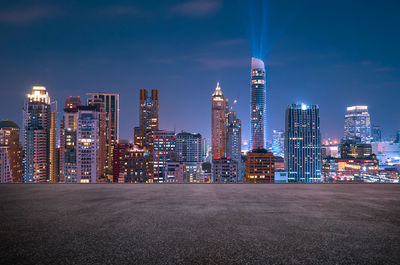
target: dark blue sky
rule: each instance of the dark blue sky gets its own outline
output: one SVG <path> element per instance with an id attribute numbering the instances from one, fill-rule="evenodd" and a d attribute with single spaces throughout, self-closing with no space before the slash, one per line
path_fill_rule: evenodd
<path id="1" fill-rule="evenodd" d="M 321 111 L 321 123 L 323 136 L 341 137 L 343 133 L 343 118 L 346 105 L 365 104 L 369 106 L 373 124 L 381 125 L 385 136 L 391 136 L 400 125 L 399 109 L 400 89 L 400 5 L 398 1 L 267 1 L 262 12 L 257 12 L 249 7 L 249 1 L 216 0 L 158 1 L 5 1 L 0 2 L 0 82 L 1 90 L 0 119 L 11 119 L 21 124 L 24 95 L 34 83 L 47 86 L 52 99 L 56 99 L 62 107 L 67 96 L 78 95 L 85 98 L 86 93 L 101 91 L 120 93 L 120 138 L 132 138 L 132 128 L 138 124 L 138 88 L 158 88 L 160 92 L 160 128 L 199 132 L 208 138 L 210 134 L 211 107 L 210 100 L 217 81 L 221 82 L 223 92 L 233 100 L 239 92 L 240 98 L 235 108 L 243 122 L 243 139 L 249 139 L 249 94 L 250 60 L 252 48 L 262 31 L 264 40 L 263 47 L 268 54 L 265 60 L 267 65 L 270 112 L 270 129 L 284 129 L 284 111 L 288 104 L 298 102 L 319 104 Z M 266 23 L 262 30 L 249 30 L 258 21 Z M 255 1 L 254 7 L 262 7 L 261 1 Z M 263 21 L 260 14 L 265 14 Z M 255 12 L 253 18 L 249 13 Z"/>

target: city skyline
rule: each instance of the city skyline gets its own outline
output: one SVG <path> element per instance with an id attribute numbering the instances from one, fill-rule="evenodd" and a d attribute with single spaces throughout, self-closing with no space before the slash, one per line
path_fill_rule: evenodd
<path id="1" fill-rule="evenodd" d="M 149 14 L 142 14 L 152 3 L 117 3 L 112 6 L 101 4 L 95 7 L 88 4 L 79 12 L 64 13 L 62 9 L 73 11 L 75 6 L 62 1 L 53 6 L 43 1 L 22 9 L 12 2 L 2 4 L 9 15 L 0 14 L 0 30 L 9 41 L 1 44 L 1 48 L 8 51 L 0 67 L 4 74 L 1 78 L 5 100 L 1 106 L 2 119 L 14 120 L 22 128 L 21 107 L 15 102 L 23 102 L 24 96 L 33 85 L 45 85 L 54 100 L 61 104 L 69 96 L 83 96 L 87 93 L 107 92 L 120 94 L 121 124 L 120 139 L 132 139 L 132 129 L 138 123 L 137 92 L 138 88 L 159 89 L 160 97 L 160 127 L 169 130 L 197 132 L 210 140 L 209 119 L 211 114 L 207 104 L 216 82 L 220 81 L 226 96 L 232 99 L 241 94 L 235 109 L 243 122 L 242 139 L 250 140 L 249 107 L 250 94 L 248 90 L 250 79 L 249 61 L 252 54 L 246 34 L 246 26 L 241 21 L 245 15 L 240 13 L 240 5 L 226 1 L 208 1 L 211 7 L 202 11 L 194 10 L 183 4 L 196 1 L 173 1 L 157 5 Z M 270 36 L 268 54 L 265 59 L 270 103 L 268 136 L 274 130 L 284 130 L 284 111 L 288 104 L 303 102 L 320 106 L 322 138 L 343 136 L 343 116 L 348 106 L 359 105 L 369 105 L 372 125 L 380 125 L 384 138 L 394 135 L 400 123 L 398 118 L 391 117 L 397 110 L 395 97 L 400 85 L 398 65 L 400 55 L 396 48 L 400 37 L 395 32 L 395 25 L 399 18 L 395 16 L 399 4 L 374 5 L 375 1 L 362 1 L 363 5 L 346 2 L 346 9 L 342 8 L 345 1 L 338 1 L 330 7 L 334 11 L 326 12 L 317 1 L 308 1 L 302 11 L 294 11 L 298 6 L 284 8 L 283 4 L 273 3 L 268 4 L 268 15 L 279 25 L 266 25 L 273 29 Z M 168 39 L 145 48 L 143 44 L 164 36 L 164 31 L 171 32 L 172 27 L 178 30 Z M 377 19 L 370 22 L 366 15 L 373 8 Z M 230 12 L 235 15 L 222 21 L 219 15 L 223 12 Z M 122 37 L 120 41 L 112 42 L 110 37 L 112 32 Z M 175 28 L 180 21 L 190 24 L 191 34 L 188 27 Z M 88 26 L 80 28 L 76 23 L 85 18 Z M 163 26 L 158 26 L 148 19 L 165 22 Z M 109 25 L 101 29 L 95 26 L 96 22 Z M 192 105 L 178 99 L 195 99 Z M 360 32 L 355 39 L 350 33 L 356 29 Z M 153 17 L 163 10 L 168 16 Z M 58 121 L 63 117 L 58 109 Z M 138 29 L 135 25 L 143 25 L 143 30 Z M 56 29 L 65 34 L 59 37 Z M 27 41 L 33 45 L 20 45 Z M 145 72 L 152 68 L 151 75 Z M 11 32 L 18 32 L 19 38 Z"/>

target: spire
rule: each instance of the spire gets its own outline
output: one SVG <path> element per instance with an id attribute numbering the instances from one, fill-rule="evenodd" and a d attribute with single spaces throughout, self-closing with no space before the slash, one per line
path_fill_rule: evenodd
<path id="1" fill-rule="evenodd" d="M 223 94 L 221 89 L 220 84 L 221 83 L 217 82 L 217 85 L 215 90 L 212 96 L 222 96 L 223 98 Z"/>

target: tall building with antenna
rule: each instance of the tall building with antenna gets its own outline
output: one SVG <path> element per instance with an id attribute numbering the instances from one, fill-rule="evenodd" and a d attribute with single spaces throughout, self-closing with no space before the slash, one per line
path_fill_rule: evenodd
<path id="1" fill-rule="evenodd" d="M 219 159 L 225 157 L 226 145 L 226 138 L 225 123 L 227 108 L 227 98 L 225 98 L 223 94 L 220 86 L 218 81 L 215 91 L 212 95 L 212 133 L 211 131 L 212 139 L 212 155 L 213 159 Z"/>
<path id="2" fill-rule="evenodd" d="M 251 146 L 252 150 L 261 149 L 265 148 L 266 130 L 266 90 L 265 67 L 264 62 L 261 60 L 253 57 L 251 67 Z"/>

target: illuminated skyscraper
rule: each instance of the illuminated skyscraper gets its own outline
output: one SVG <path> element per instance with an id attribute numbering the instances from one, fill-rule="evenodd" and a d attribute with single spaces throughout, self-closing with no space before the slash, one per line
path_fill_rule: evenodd
<path id="1" fill-rule="evenodd" d="M 229 111 L 227 115 L 226 132 L 226 157 L 236 162 L 238 171 L 237 174 L 237 181 L 242 183 L 243 179 L 242 161 L 241 152 L 241 120 L 236 117 L 236 111 Z"/>
<path id="2" fill-rule="evenodd" d="M 368 106 L 352 106 L 347 108 L 347 112 L 345 116 L 344 131 L 344 138 L 348 139 L 354 137 L 360 137 L 363 143 L 370 143 L 372 138 L 371 133 L 371 128 L 370 115 L 368 112 Z"/>
<path id="3" fill-rule="evenodd" d="M 275 159 L 273 153 L 269 152 L 264 149 L 257 149 L 248 152 L 245 164 L 245 176 L 244 183 L 274 183 L 275 173 Z"/>
<path id="4" fill-rule="evenodd" d="M 60 182 L 72 183 L 76 183 L 77 166 L 76 162 L 77 130 L 78 108 L 81 104 L 81 100 L 79 96 L 75 97 L 71 97 L 67 98 L 65 102 L 63 118 L 60 124 Z"/>
<path id="5" fill-rule="evenodd" d="M 272 141 L 272 151 L 276 157 L 277 156 L 284 157 L 284 132 L 280 130 L 273 130 Z"/>
<path id="6" fill-rule="evenodd" d="M 12 121 L 0 121 L 0 183 L 9 182 L 18 183 L 22 181 L 22 146 L 19 145 L 20 129 L 16 123 Z"/>
<path id="7" fill-rule="evenodd" d="M 96 183 L 100 177 L 99 162 L 99 130 L 100 110 L 95 106 L 78 106 L 77 129 L 77 151 L 76 155 L 77 163 L 76 183 Z"/>
<path id="8" fill-rule="evenodd" d="M 251 74 L 251 146 L 253 150 L 257 149 L 261 149 L 265 148 L 266 132 L 266 87 L 265 68 L 264 63 L 262 60 L 252 57 Z"/>
<path id="9" fill-rule="evenodd" d="M 24 108 L 24 156 L 23 165 L 24 169 L 23 178 L 23 182 L 28 183 L 32 183 L 49 182 L 50 156 L 50 138 L 51 116 L 50 98 L 44 86 L 33 86 L 31 94 L 27 94 L 27 98 Z"/>
<path id="10" fill-rule="evenodd" d="M 154 176 L 153 181 L 156 183 L 161 183 L 165 182 L 165 170 L 168 162 L 176 161 L 176 139 L 175 132 L 171 131 L 164 131 L 160 130 L 154 132 L 153 161 Z"/>
<path id="11" fill-rule="evenodd" d="M 103 102 L 103 110 L 99 110 L 105 114 L 100 113 L 100 122 L 99 126 L 104 126 L 105 134 L 105 151 L 101 150 L 100 151 L 101 154 L 105 152 L 105 169 L 107 174 L 112 174 L 113 151 L 114 145 L 118 142 L 119 136 L 119 94 L 111 93 L 88 93 L 92 97 L 87 99 L 87 105 L 98 105 L 100 101 Z M 102 145 L 104 143 L 99 143 Z M 102 117 L 104 114 L 104 118 Z"/>
<path id="12" fill-rule="evenodd" d="M 320 126 L 319 107 L 316 105 L 292 104 L 287 107 L 286 112 L 285 149 L 285 169 L 288 173 L 288 182 L 301 182 L 312 183 L 321 181 L 321 169 L 322 165 L 321 156 L 321 145 Z"/>
<path id="13" fill-rule="evenodd" d="M 59 161 L 57 158 L 57 107 L 55 107 L 51 112 L 51 116 L 50 137 L 50 156 L 49 160 L 50 164 L 49 174 L 49 182 L 54 183 L 58 182 L 59 180 L 59 171 L 58 173 L 59 165 Z M 57 104 L 54 105 L 57 106 Z"/>
<path id="14" fill-rule="evenodd" d="M 212 130 L 211 134 L 212 138 L 212 150 L 213 156 L 212 154 L 213 159 L 217 159 L 225 157 L 226 134 L 225 127 L 227 108 L 227 98 L 225 98 L 221 90 L 220 86 L 218 81 L 215 91 L 212 95 Z"/>

